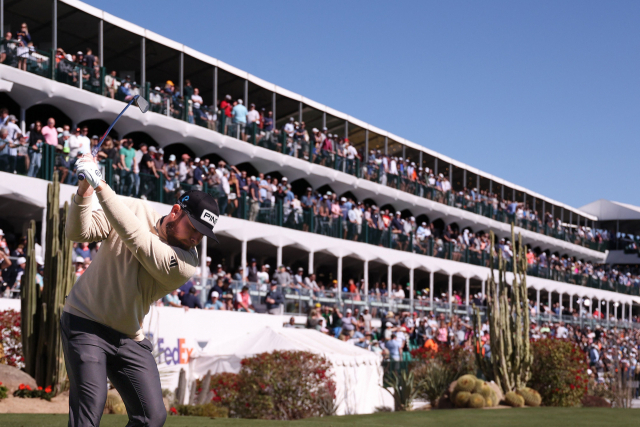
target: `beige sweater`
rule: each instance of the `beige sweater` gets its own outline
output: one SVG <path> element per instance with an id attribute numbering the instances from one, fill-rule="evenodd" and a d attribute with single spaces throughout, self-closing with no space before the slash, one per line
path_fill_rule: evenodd
<path id="1" fill-rule="evenodd" d="M 92 197 L 83 198 L 75 194 L 69 210 L 66 225 L 66 236 L 71 240 L 77 242 L 103 241 L 91 264 L 78 280 L 67 297 L 64 311 L 106 325 L 139 341 L 143 339 L 142 322 L 152 303 L 184 284 L 195 272 L 199 260 L 195 248 L 189 251 L 168 245 L 165 235 L 160 234 L 160 215 L 144 201 L 131 198 L 120 198 L 107 186 L 97 196 L 102 209 L 92 211 Z"/>

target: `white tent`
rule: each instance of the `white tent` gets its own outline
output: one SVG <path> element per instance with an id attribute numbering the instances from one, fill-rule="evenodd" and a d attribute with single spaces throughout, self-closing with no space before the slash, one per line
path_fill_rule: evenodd
<path id="1" fill-rule="evenodd" d="M 193 355 L 189 364 L 191 378 L 202 378 L 208 371 L 212 373 L 229 372 L 237 373 L 241 369 L 241 359 L 265 352 L 280 351 L 307 351 L 324 356 L 332 365 L 331 371 L 336 383 L 336 400 L 338 404 L 338 414 L 364 414 L 374 412 L 377 406 L 394 406 L 390 402 L 390 395 L 382 387 L 383 372 L 381 366 L 382 358 L 374 353 L 325 335 L 315 330 L 287 328 L 275 329 L 265 327 L 259 330 L 248 333 L 226 342 L 212 341 L 202 350 Z"/>

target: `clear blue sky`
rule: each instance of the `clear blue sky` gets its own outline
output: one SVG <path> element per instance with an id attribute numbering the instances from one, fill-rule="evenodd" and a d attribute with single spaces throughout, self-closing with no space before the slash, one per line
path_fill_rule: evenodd
<path id="1" fill-rule="evenodd" d="M 640 205 L 640 18 L 640 1 L 439 1 L 245 1 L 85 0 L 96 7 L 189 46 L 264 79 L 487 172 L 576 207 L 601 198 Z"/>

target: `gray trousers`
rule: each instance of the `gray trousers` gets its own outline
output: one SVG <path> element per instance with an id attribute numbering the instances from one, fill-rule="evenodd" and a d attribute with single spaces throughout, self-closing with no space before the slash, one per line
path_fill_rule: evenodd
<path id="1" fill-rule="evenodd" d="M 104 325 L 64 312 L 61 319 L 63 350 L 70 383 L 69 418 L 69 427 L 99 426 L 107 395 L 107 376 L 123 399 L 129 418 L 128 426 L 163 426 L 167 415 L 163 400 L 160 379 L 155 360 L 152 355 L 152 345 L 148 339 L 138 342 Z"/>

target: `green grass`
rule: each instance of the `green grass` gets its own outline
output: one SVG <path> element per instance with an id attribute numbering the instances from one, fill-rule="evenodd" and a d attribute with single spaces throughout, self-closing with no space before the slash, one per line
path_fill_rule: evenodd
<path id="1" fill-rule="evenodd" d="M 466 427 L 470 425 L 477 427 L 524 427 L 528 426 L 561 427 L 579 426 L 584 427 L 598 426 L 635 427 L 640 426 L 640 410 L 636 409 L 572 408 L 525 408 L 517 409 L 475 410 L 470 409 L 460 410 L 422 411 L 399 413 L 381 413 L 369 415 L 319 418 L 288 422 L 233 419 L 215 419 L 169 416 L 166 425 L 173 427 L 223 426 L 236 427 L 265 427 L 285 425 L 289 427 L 342 426 L 385 427 L 397 426 L 408 427 L 416 426 L 453 427 Z M 67 415 L 0 414 L 0 425 L 4 427 L 48 427 L 67 426 Z M 127 421 L 126 416 L 104 415 L 100 426 L 108 427 L 125 425 Z"/>

